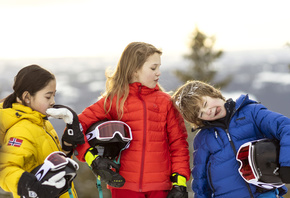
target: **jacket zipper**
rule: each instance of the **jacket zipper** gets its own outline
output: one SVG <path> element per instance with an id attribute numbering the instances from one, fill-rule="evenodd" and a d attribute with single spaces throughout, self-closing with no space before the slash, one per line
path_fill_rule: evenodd
<path id="1" fill-rule="evenodd" d="M 55 140 L 53 136 L 52 138 L 52 136 L 45 128 L 45 126 L 43 126 L 43 127 L 45 131 L 53 140 L 57 147 L 60 152 L 61 150 Z"/>
<path id="2" fill-rule="evenodd" d="M 146 106 L 145 102 L 141 96 L 140 93 L 141 95 L 141 86 L 139 87 L 138 96 L 141 101 L 142 101 L 143 105 L 144 113 L 143 112 L 144 120 L 143 137 L 142 153 L 140 174 L 139 187 L 139 192 L 142 192 L 142 184 L 144 172 L 144 166 L 145 156 L 146 138 L 147 122 L 146 118 L 147 116 Z"/>
<path id="3" fill-rule="evenodd" d="M 226 134 L 233 150 L 236 157 L 237 151 L 230 135 L 229 130 L 228 131 L 230 123 L 229 121 L 227 128 L 227 129 L 225 129 Z M 248 183 L 245 181 L 247 188 L 251 198 L 254 198 L 253 194 L 250 187 L 249 183 Z M 235 109 L 230 118 L 230 120 L 231 120 L 234 114 L 235 114 L 245 101 L 246 98 L 244 98 L 244 99 L 240 106 Z"/>
<path id="4" fill-rule="evenodd" d="M 215 191 L 212 181 L 211 172 L 211 162 L 208 167 L 208 171 L 209 181 L 210 186 L 212 190 L 212 195 L 214 195 Z"/>

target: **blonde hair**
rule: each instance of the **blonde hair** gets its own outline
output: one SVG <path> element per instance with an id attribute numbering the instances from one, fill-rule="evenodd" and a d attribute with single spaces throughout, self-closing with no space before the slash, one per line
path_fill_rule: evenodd
<path id="1" fill-rule="evenodd" d="M 202 97 L 207 96 L 214 98 L 219 98 L 225 100 L 225 99 L 222 95 L 219 89 L 215 88 L 209 84 L 206 83 L 201 81 L 193 80 L 194 81 L 189 81 L 177 89 L 177 90 L 172 96 L 173 101 L 177 108 L 180 112 L 185 120 L 187 121 L 195 128 L 203 126 L 202 120 L 198 118 L 199 112 L 200 112 L 200 108 L 202 105 Z"/>
<path id="2" fill-rule="evenodd" d="M 135 72 L 142 68 L 148 57 L 156 53 L 161 55 L 162 51 L 150 44 L 142 42 L 133 42 L 128 44 L 124 50 L 120 58 L 115 70 L 111 75 L 107 70 L 106 75 L 107 79 L 106 84 L 106 90 L 102 97 L 105 97 L 105 101 L 104 106 L 105 112 L 107 113 L 111 110 L 113 97 L 116 96 L 116 101 L 118 117 L 120 119 L 123 115 L 123 110 L 124 104 L 128 96 L 129 92 L 129 85 L 132 80 L 134 72 Z M 107 110 L 106 105 L 109 100 L 109 107 Z"/>

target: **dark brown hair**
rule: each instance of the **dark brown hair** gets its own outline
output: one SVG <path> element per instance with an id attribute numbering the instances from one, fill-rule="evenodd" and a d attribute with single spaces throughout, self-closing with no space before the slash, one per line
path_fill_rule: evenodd
<path id="1" fill-rule="evenodd" d="M 14 79 L 14 83 L 13 88 L 14 92 L 8 96 L 4 99 L 3 108 L 11 108 L 13 103 L 17 102 L 17 98 L 19 98 L 25 106 L 25 101 L 23 101 L 22 96 L 22 94 L 26 91 L 27 91 L 33 96 L 39 91 L 45 87 L 51 80 L 55 80 L 55 76 L 52 73 L 37 65 L 30 65 L 21 69 L 17 74 Z"/>

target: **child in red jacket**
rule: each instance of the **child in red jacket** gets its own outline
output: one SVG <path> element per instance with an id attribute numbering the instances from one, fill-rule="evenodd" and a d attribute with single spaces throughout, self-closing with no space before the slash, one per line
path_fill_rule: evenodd
<path id="1" fill-rule="evenodd" d="M 131 127 L 133 139 L 129 148 L 123 151 L 121 156 L 119 173 L 124 177 L 126 182 L 122 187 L 116 188 L 109 186 L 113 198 L 141 197 L 154 198 L 168 198 L 187 197 L 186 186 L 186 181 L 190 178 L 189 157 L 189 153 L 187 140 L 187 132 L 182 118 L 180 114 L 175 108 L 171 100 L 169 95 L 162 91 L 158 83 L 160 75 L 161 56 L 162 52 L 150 44 L 139 42 L 132 42 L 127 46 L 123 52 L 116 69 L 111 75 L 107 75 L 106 91 L 96 103 L 86 108 L 79 116 L 79 120 L 85 133 L 90 126 L 95 123 L 102 120 L 120 120 L 126 123 Z M 86 139 L 86 143 L 77 147 L 78 155 L 79 160 L 87 162 L 94 171 L 100 169 L 100 164 L 105 165 L 107 160 L 97 155 L 99 153 L 91 153 L 91 149 Z"/>

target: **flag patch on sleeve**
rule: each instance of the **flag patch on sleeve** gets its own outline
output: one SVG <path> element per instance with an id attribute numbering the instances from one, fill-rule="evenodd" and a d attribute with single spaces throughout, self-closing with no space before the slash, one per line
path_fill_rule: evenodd
<path id="1" fill-rule="evenodd" d="M 23 141 L 23 140 L 16 138 L 11 137 L 8 143 L 8 146 L 20 147 Z"/>

